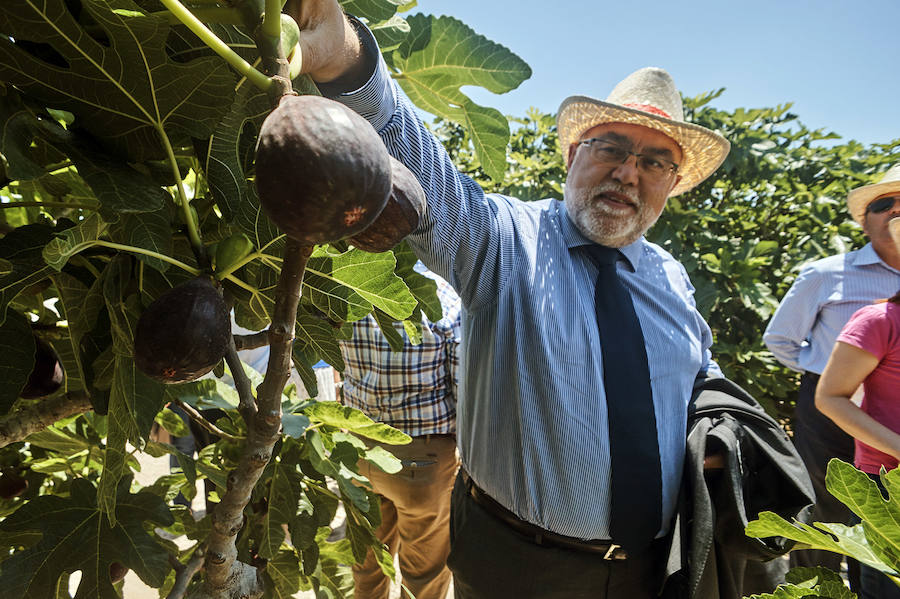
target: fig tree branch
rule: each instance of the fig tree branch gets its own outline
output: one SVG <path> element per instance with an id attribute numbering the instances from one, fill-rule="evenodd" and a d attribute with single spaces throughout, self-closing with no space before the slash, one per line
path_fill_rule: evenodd
<path id="1" fill-rule="evenodd" d="M 92 409 L 89 396 L 83 392 L 72 392 L 40 400 L 38 403 L 17 410 L 0 418 L 0 448 L 12 443 L 24 440 L 28 435 L 42 430 L 59 420 L 67 417 L 86 412 Z"/>
<path id="2" fill-rule="evenodd" d="M 268 344 L 268 335 L 267 331 L 261 331 L 256 333 L 245 335 L 233 335 L 237 351 L 249 350 L 258 348 Z"/>
<path id="3" fill-rule="evenodd" d="M 205 552 L 202 547 L 198 547 L 194 552 L 189 560 L 186 564 L 182 564 L 173 558 L 169 559 L 171 564 L 176 573 L 174 585 L 165 599 L 182 599 L 190 582 L 196 574 L 202 567 L 205 556 Z"/>
<path id="4" fill-rule="evenodd" d="M 227 589 L 231 596 L 245 596 L 251 599 L 262 596 L 263 588 L 255 568 L 238 561 L 235 539 L 243 524 L 243 510 L 249 501 L 252 490 L 270 459 L 273 447 L 280 437 L 281 419 L 281 395 L 290 375 L 291 350 L 304 270 L 313 248 L 289 239 L 285 249 L 283 266 L 276 289 L 272 324 L 269 329 L 270 353 L 266 374 L 257 394 L 258 411 L 248 424 L 248 438 L 238 467 L 227 476 L 227 490 L 214 510 L 205 567 L 206 575 L 203 589 L 197 597 L 221 597 Z"/>
<path id="5" fill-rule="evenodd" d="M 225 358 L 231 372 L 235 388 L 239 396 L 239 403 L 238 410 L 247 424 L 248 430 L 257 412 L 257 408 L 253 398 L 252 387 L 252 383 L 247 376 L 242 363 L 237 353 L 237 348 L 233 335 L 228 348 L 226 351 Z"/>
<path id="6" fill-rule="evenodd" d="M 175 402 L 190 417 L 200 426 L 212 434 L 233 441 L 240 442 L 245 439 L 232 435 L 220 429 L 207 419 L 198 411 L 190 405 L 176 397 Z"/>

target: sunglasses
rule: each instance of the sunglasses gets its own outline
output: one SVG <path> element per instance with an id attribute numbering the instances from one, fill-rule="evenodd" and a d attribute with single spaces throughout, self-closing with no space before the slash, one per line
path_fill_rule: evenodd
<path id="1" fill-rule="evenodd" d="M 866 210 L 867 213 L 875 213 L 877 214 L 885 212 L 893 207 L 896 202 L 900 200 L 900 196 L 889 196 L 877 199 L 867 205 Z"/>

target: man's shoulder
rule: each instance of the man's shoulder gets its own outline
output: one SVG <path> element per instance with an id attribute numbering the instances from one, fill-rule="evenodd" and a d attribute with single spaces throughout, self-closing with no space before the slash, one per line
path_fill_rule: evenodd
<path id="1" fill-rule="evenodd" d="M 870 262 L 870 253 L 875 254 L 870 249 L 870 245 L 868 244 L 860 248 L 844 253 L 836 254 L 815 260 L 807 263 L 800 270 L 808 275 L 813 274 L 829 275 L 830 274 L 838 274 L 844 272 L 862 264 Z"/>

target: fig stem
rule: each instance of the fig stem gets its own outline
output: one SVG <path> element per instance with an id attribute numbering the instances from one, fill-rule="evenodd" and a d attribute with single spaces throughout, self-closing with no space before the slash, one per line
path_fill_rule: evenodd
<path id="1" fill-rule="evenodd" d="M 192 7 L 189 9 L 198 19 L 204 23 L 228 24 L 233 25 L 242 25 L 243 21 L 240 12 L 232 8 L 212 6 L 210 7 Z M 179 25 L 183 23 L 175 14 L 167 10 L 150 13 L 150 16 L 165 17 L 170 25 Z"/>
<path id="2" fill-rule="evenodd" d="M 225 359 L 231 371 L 234 386 L 239 396 L 239 401 L 238 410 L 249 427 L 255 416 L 257 411 L 252 392 L 252 384 L 244 369 L 243 364 L 238 356 L 236 343 L 233 334 L 230 339 L 229 346 L 226 350 Z"/>
<path id="3" fill-rule="evenodd" d="M 281 34 L 281 24 L 280 15 L 282 6 L 280 0 L 265 0 L 265 10 L 261 28 L 263 34 L 271 38 L 280 40 Z"/>
<path id="4" fill-rule="evenodd" d="M 92 241 L 90 245 L 106 247 L 113 249 L 117 249 L 131 253 L 141 254 L 153 257 L 176 266 L 190 273 L 195 276 L 202 274 L 201 270 L 190 266 L 178 260 L 156 252 L 133 246 L 100 240 Z"/>
<path id="5" fill-rule="evenodd" d="M 271 79 L 256 69 L 227 45 L 188 9 L 178 0 L 161 0 L 168 10 L 174 14 L 179 21 L 185 25 L 194 33 L 209 47 L 227 62 L 240 74 L 248 79 L 258 88 L 263 91 L 268 91 L 273 84 Z"/>
<path id="6" fill-rule="evenodd" d="M 244 437 L 235 436 L 221 430 L 214 424 L 208 420 L 197 410 L 179 398 L 174 401 L 200 426 L 209 432 L 222 438 L 237 442 L 241 442 L 246 441 Z"/>
<path id="7" fill-rule="evenodd" d="M 255 349 L 268 344 L 268 331 L 261 331 L 256 333 L 247 335 L 234 335 L 233 338 L 235 342 L 237 351 Z"/>
<path id="8" fill-rule="evenodd" d="M 100 205 L 96 203 L 88 204 L 83 204 L 72 202 L 44 201 L 20 201 L 18 202 L 5 202 L 0 205 L 0 209 L 5 209 L 19 207 L 44 207 L 63 208 L 96 210 Z"/>
<path id="9" fill-rule="evenodd" d="M 243 266 L 264 255 L 260 252 L 252 252 L 228 268 L 214 273 L 217 279 L 222 280 Z"/>
<path id="10" fill-rule="evenodd" d="M 199 546 L 195 550 L 186 564 L 182 565 L 179 561 L 178 565 L 172 564 L 176 573 L 174 585 L 165 599 L 182 599 L 186 592 L 190 582 L 196 574 L 202 567 L 205 556 L 205 551 L 203 547 Z M 173 557 L 172 560 L 177 562 Z"/>
<path id="11" fill-rule="evenodd" d="M 166 152 L 169 164 L 173 172 L 184 219 L 186 225 L 191 246 L 200 267 L 205 270 L 211 266 L 200 236 L 199 223 L 195 222 L 190 208 L 190 204 L 178 166 L 176 157 L 170 141 L 161 123 L 157 123 L 156 127 Z"/>

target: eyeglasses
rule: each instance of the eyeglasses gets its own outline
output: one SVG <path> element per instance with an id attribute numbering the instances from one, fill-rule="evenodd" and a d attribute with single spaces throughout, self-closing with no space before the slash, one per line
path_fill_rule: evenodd
<path id="1" fill-rule="evenodd" d="M 652 178 L 661 179 L 677 171 L 679 165 L 664 158 L 652 155 L 637 153 L 614 143 L 598 138 L 590 138 L 579 142 L 580 145 L 588 145 L 591 158 L 600 164 L 611 165 L 623 164 L 631 156 L 635 156 L 637 166 L 641 173 Z"/>
<path id="2" fill-rule="evenodd" d="M 893 207 L 896 202 L 900 201 L 900 196 L 887 196 L 875 200 L 868 204 L 866 208 L 866 212 L 879 214 L 885 212 Z"/>

